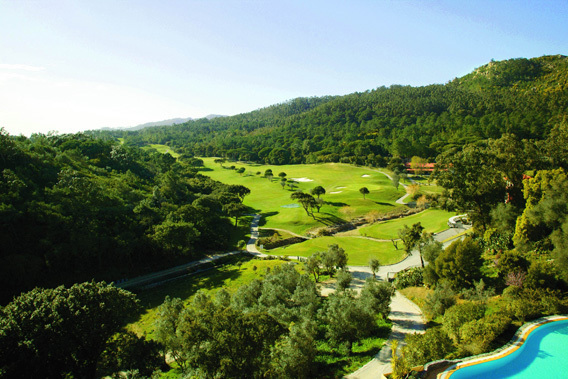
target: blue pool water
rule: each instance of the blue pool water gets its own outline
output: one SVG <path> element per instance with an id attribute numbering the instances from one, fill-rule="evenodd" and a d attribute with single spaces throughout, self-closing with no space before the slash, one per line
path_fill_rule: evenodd
<path id="1" fill-rule="evenodd" d="M 512 353 L 502 358 L 458 369 L 450 377 L 451 379 L 470 378 L 498 379 L 503 378 L 568 378 L 568 320 L 561 320 L 548 323 L 540 326 L 530 333 L 522 346 Z"/>

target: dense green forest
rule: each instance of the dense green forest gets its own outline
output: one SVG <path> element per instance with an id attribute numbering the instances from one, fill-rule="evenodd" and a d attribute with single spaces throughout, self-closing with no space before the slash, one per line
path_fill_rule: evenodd
<path id="1" fill-rule="evenodd" d="M 568 57 L 558 55 L 529 59 L 512 59 L 507 61 L 491 62 L 467 75 L 444 84 L 415 87 L 395 85 L 343 96 L 315 98 L 299 98 L 252 112 L 230 117 L 194 120 L 180 125 L 150 128 L 134 132 L 111 132 L 115 136 L 124 137 L 127 144 L 143 145 L 152 143 L 167 144 L 179 152 L 201 156 L 216 156 L 274 164 L 332 162 L 340 162 L 382 166 L 385 157 L 396 156 L 408 158 L 415 156 L 432 159 L 449 148 L 489 138 L 498 138 L 505 133 L 513 133 L 522 139 L 543 139 L 565 114 L 568 106 Z"/>
<path id="2" fill-rule="evenodd" d="M 95 138 L 83 134 L 71 135 L 34 135 L 30 138 L 10 136 L 1 129 L 0 134 L 0 289 L 0 302 L 5 302 L 19 292 L 39 286 L 52 286 L 94 279 L 115 281 L 135 274 L 189 260 L 211 251 L 225 251 L 236 243 L 231 240 L 232 224 L 227 216 L 231 209 L 241 209 L 242 198 L 250 191 L 242 186 L 231 186 L 216 182 L 198 173 L 194 167 L 201 162 L 195 159 L 175 159 L 170 155 L 123 145 L 116 140 Z"/>

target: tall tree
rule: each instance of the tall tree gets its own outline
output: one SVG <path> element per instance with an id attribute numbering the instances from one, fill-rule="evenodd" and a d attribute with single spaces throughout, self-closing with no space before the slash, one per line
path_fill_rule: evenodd
<path id="1" fill-rule="evenodd" d="M 321 186 L 316 186 L 311 190 L 311 194 L 315 196 L 319 199 L 322 194 L 323 196 L 326 192 L 326 190 Z"/>
<path id="2" fill-rule="evenodd" d="M 485 229 L 490 220 L 489 211 L 497 204 L 505 201 L 507 183 L 502 172 L 498 169 L 497 158 L 494 152 L 481 145 L 468 145 L 461 149 L 450 149 L 439 156 L 434 175 L 440 185 L 445 188 L 445 196 L 449 199 L 449 203 L 459 211 L 467 213 L 475 225 Z"/>
<path id="3" fill-rule="evenodd" d="M 402 241 L 405 247 L 406 254 L 410 254 L 420 240 L 422 232 L 424 229 L 420 222 L 418 222 L 409 227 L 405 224 L 398 232 L 399 237 Z"/>
<path id="4" fill-rule="evenodd" d="M 367 187 L 363 187 L 359 189 L 359 191 L 363 196 L 365 200 L 366 195 L 370 193 L 370 192 Z"/>
<path id="5" fill-rule="evenodd" d="M 60 287 L 53 289 L 35 289 L 19 296 L 0 311 L 0 371 L 3 377 L 10 378 L 33 377 L 56 378 L 71 376 L 79 378 L 96 378 L 97 365 L 110 338 L 120 330 L 126 317 L 138 309 L 138 302 L 133 294 L 104 283 L 88 282 L 74 285 L 70 288 Z"/>

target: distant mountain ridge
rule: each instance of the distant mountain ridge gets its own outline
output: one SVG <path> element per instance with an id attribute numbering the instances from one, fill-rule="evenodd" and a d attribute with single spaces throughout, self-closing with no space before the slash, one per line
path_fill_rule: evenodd
<path id="1" fill-rule="evenodd" d="M 134 126 L 124 127 L 108 128 L 103 128 L 103 130 L 118 130 L 131 131 L 135 131 L 151 127 L 162 126 L 169 126 L 186 123 L 186 122 L 196 120 L 198 120 L 190 117 L 185 118 L 174 118 L 160 121 L 150 122 Z M 223 115 L 210 114 L 202 118 L 209 120 L 221 117 L 227 117 Z"/>

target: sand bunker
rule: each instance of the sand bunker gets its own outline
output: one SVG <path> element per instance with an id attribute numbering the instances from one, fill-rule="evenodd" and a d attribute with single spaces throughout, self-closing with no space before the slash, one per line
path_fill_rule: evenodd
<path id="1" fill-rule="evenodd" d="M 342 189 L 347 188 L 343 186 L 339 186 L 335 188 L 338 189 Z"/>
<path id="2" fill-rule="evenodd" d="M 343 191 L 332 191 L 334 192 L 330 192 L 330 194 L 338 194 L 342 192 Z"/>
<path id="3" fill-rule="evenodd" d="M 310 182 L 314 180 L 304 177 L 301 178 L 292 178 L 292 180 L 294 180 L 298 182 Z"/>
<path id="4" fill-rule="evenodd" d="M 362 175 L 362 177 L 366 177 L 364 178 L 369 177 L 371 176 L 367 174 L 366 174 Z"/>

